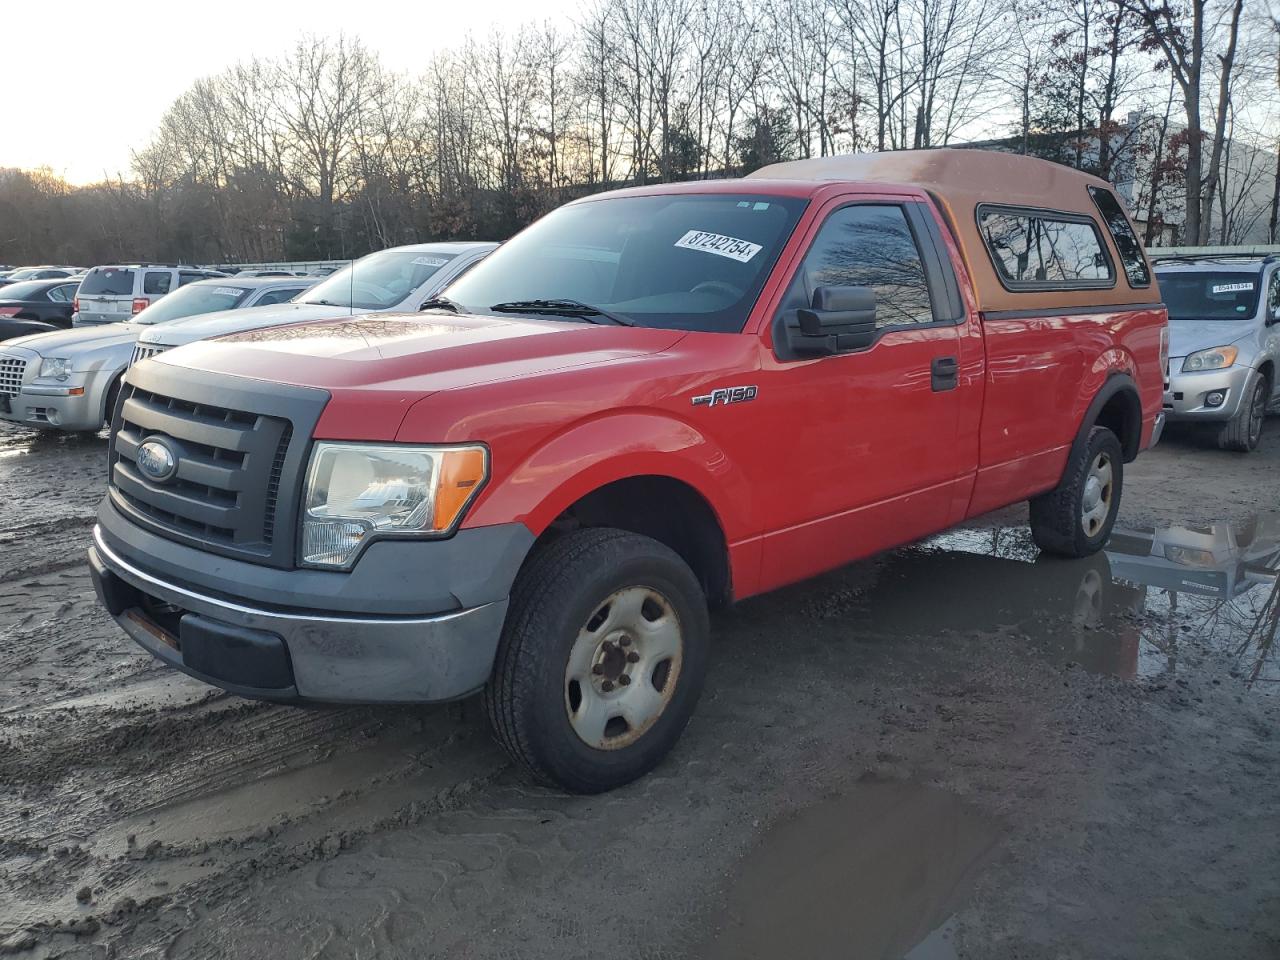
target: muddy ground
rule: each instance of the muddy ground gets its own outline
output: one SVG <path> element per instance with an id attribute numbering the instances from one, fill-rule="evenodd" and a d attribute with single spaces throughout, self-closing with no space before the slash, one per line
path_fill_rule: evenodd
<path id="1" fill-rule="evenodd" d="M 1075 563 L 1036 558 L 1021 507 L 718 615 L 711 678 L 694 721 L 673 756 L 651 777 L 608 796 L 576 799 L 531 784 L 490 742 L 475 703 L 420 709 L 301 710 L 237 700 L 158 666 L 98 611 L 82 559 L 105 474 L 105 440 L 0 434 L 0 951 L 24 957 L 449 958 L 1140 958 L 1280 958 L 1280 669 L 1268 654 L 1273 572 L 1280 564 L 1280 419 L 1270 420 L 1261 454 L 1229 455 L 1176 436 L 1129 469 L 1119 534 L 1106 555 Z"/>

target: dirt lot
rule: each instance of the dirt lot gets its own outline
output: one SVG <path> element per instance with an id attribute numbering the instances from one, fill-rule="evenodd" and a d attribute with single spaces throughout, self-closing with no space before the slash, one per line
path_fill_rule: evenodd
<path id="1" fill-rule="evenodd" d="M 2 434 L 0 446 L 0 951 L 25 957 L 474 958 L 1139 958 L 1280 958 L 1280 671 L 1264 640 L 1280 539 L 1280 420 L 1270 420 L 1262 453 L 1242 458 L 1174 437 L 1129 470 L 1119 535 L 1106 556 L 1073 564 L 1036 558 L 1020 508 L 719 615 L 710 681 L 695 720 L 674 755 L 650 778 L 606 797 L 572 798 L 530 784 L 490 742 L 475 703 L 424 709 L 297 710 L 237 700 L 155 665 L 97 609 L 82 559 L 105 475 L 105 441 Z"/>

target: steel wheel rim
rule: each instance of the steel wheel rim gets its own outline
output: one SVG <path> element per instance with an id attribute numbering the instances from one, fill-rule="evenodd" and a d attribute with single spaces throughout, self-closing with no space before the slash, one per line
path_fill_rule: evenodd
<path id="1" fill-rule="evenodd" d="M 1114 470 L 1110 455 L 1105 451 L 1097 454 L 1091 463 L 1086 476 L 1081 505 L 1081 525 L 1087 537 L 1092 538 L 1097 536 L 1102 529 L 1110 512 L 1114 488 Z"/>
<path id="2" fill-rule="evenodd" d="M 683 659 L 683 631 L 672 603 L 652 587 L 630 586 L 614 592 L 594 609 L 574 641 L 565 670 L 564 699 L 568 721 L 581 741 L 594 749 L 617 750 L 633 744 L 658 721 L 673 697 Z"/>
<path id="3" fill-rule="evenodd" d="M 1259 441 L 1265 416 L 1266 399 L 1264 383 L 1259 383 L 1255 390 L 1252 401 L 1250 413 L 1249 436 L 1250 444 L 1254 445 Z"/>

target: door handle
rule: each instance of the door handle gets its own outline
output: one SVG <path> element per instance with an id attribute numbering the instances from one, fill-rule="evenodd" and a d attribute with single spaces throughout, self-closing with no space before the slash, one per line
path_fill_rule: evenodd
<path id="1" fill-rule="evenodd" d="M 956 389 L 958 385 L 958 360 L 954 357 L 938 357 L 933 359 L 931 366 L 931 387 L 934 392 L 941 392 Z"/>

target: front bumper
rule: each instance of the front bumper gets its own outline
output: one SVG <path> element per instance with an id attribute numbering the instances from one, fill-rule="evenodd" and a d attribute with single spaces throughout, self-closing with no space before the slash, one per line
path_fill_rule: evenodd
<path id="1" fill-rule="evenodd" d="M 15 423 L 38 428 L 55 428 L 69 430 L 95 430 L 103 427 L 102 398 L 91 381 L 86 385 L 57 386 L 37 384 L 25 384 L 17 395 L 8 398 L 7 409 L 0 405 L 0 418 Z"/>
<path id="2" fill-rule="evenodd" d="M 197 678 L 241 695 L 271 700 L 340 703 L 447 701 L 477 691 L 488 679 L 508 605 L 506 597 L 477 606 L 429 616 L 369 616 L 316 611 L 275 610 L 197 591 L 150 573 L 121 556 L 106 542 L 101 527 L 96 527 L 88 561 L 99 599 L 128 635 L 162 661 Z M 375 609 L 377 598 L 370 597 L 368 606 Z"/>
<path id="3" fill-rule="evenodd" d="M 1233 419 L 1248 396 L 1255 371 L 1248 366 L 1237 364 L 1225 369 L 1192 373 L 1172 372 L 1163 398 L 1163 410 L 1170 421 L 1223 421 Z M 1213 407 L 1206 405 L 1206 397 L 1214 393 L 1222 393 L 1226 397 L 1222 403 Z M 1183 358 L 1171 358 L 1170 371 L 1179 371 Z"/>

